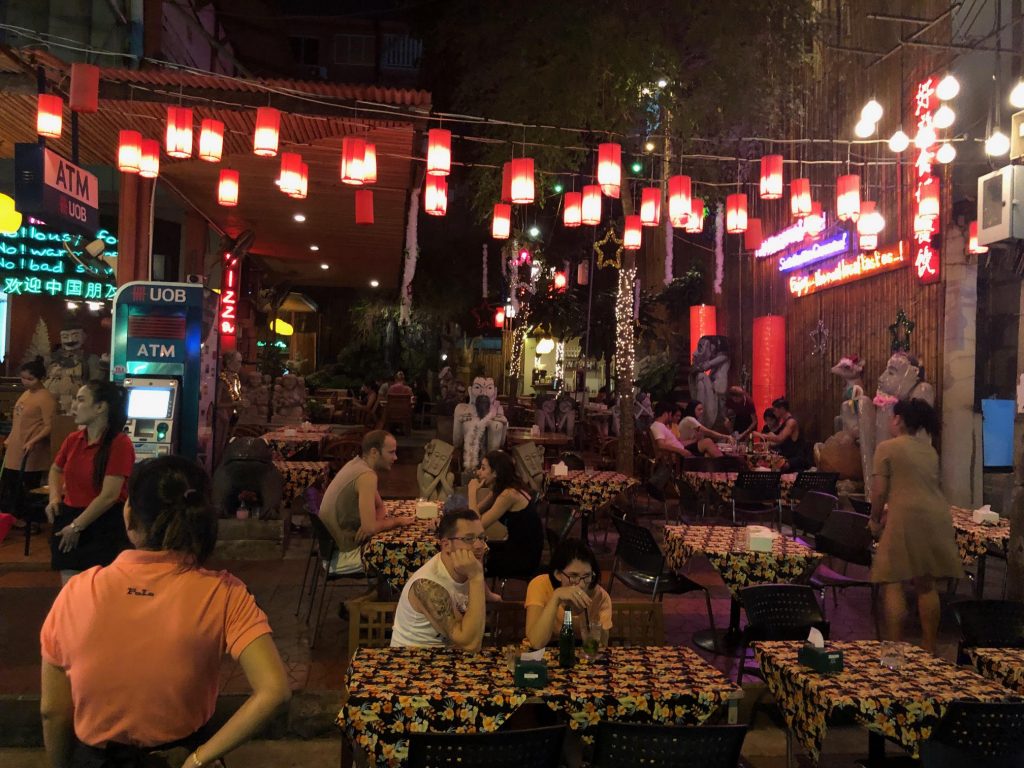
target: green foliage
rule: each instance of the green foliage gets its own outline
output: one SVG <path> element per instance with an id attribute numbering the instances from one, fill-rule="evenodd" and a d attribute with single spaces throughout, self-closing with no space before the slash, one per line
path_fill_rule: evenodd
<path id="1" fill-rule="evenodd" d="M 704 274 L 695 267 L 691 267 L 685 274 L 674 279 L 653 298 L 659 303 L 665 306 L 672 315 L 679 316 L 687 312 L 689 307 L 700 302 L 704 288 Z"/>
<path id="2" fill-rule="evenodd" d="M 653 403 L 671 396 L 675 388 L 678 372 L 678 364 L 667 351 L 647 356 L 639 359 L 636 365 L 636 376 L 639 388 L 651 394 Z"/>

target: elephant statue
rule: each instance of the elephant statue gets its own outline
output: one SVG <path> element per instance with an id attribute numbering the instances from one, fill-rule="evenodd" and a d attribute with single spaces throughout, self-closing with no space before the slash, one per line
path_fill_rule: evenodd
<path id="1" fill-rule="evenodd" d="M 274 465 L 272 452 L 269 445 L 260 438 L 243 437 L 232 440 L 225 449 L 224 456 L 213 477 L 213 501 L 222 517 L 233 517 L 239 505 L 239 494 L 246 491 L 253 492 L 257 495 L 259 508 L 266 514 L 279 508 L 283 494 L 284 480 Z"/>

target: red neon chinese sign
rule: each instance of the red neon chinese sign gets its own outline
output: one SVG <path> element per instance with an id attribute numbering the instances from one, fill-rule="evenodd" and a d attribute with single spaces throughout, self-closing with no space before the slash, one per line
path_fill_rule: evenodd
<path id="1" fill-rule="evenodd" d="M 938 143 L 933 116 L 940 103 L 935 93 L 935 79 L 930 77 L 919 84 L 913 100 L 913 105 L 917 128 L 916 149 L 913 230 L 913 265 L 920 282 L 926 284 L 938 281 L 940 277 L 940 251 L 935 245 L 934 236 L 938 231 L 941 212 L 939 184 L 938 178 L 931 173 Z"/>
<path id="2" fill-rule="evenodd" d="M 238 259 L 230 252 L 225 252 L 223 263 L 223 279 L 218 316 L 221 351 L 230 351 L 236 349 L 237 327 L 238 276 Z"/>

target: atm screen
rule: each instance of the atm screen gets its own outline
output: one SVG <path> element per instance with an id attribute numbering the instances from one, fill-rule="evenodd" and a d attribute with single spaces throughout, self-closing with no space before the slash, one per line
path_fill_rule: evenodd
<path id="1" fill-rule="evenodd" d="M 171 402 L 173 391 L 171 387 L 161 387 L 157 388 L 130 388 L 128 396 L 128 419 L 159 419 L 168 418 L 170 414 Z"/>

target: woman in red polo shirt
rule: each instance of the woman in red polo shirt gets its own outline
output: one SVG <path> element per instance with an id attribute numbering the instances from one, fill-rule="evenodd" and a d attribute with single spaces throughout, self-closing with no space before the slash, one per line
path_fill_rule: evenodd
<path id="1" fill-rule="evenodd" d="M 45 509 L 54 531 L 51 541 L 51 568 L 60 571 L 64 583 L 76 573 L 97 565 L 109 565 L 122 550 L 131 547 L 124 529 L 122 511 L 127 492 L 125 481 L 131 474 L 136 455 L 131 440 L 123 431 L 127 419 L 125 390 L 110 381 L 91 381 L 79 389 L 73 407 L 75 423 L 85 428 L 69 434 L 63 443 L 49 471 L 49 503 Z"/>

